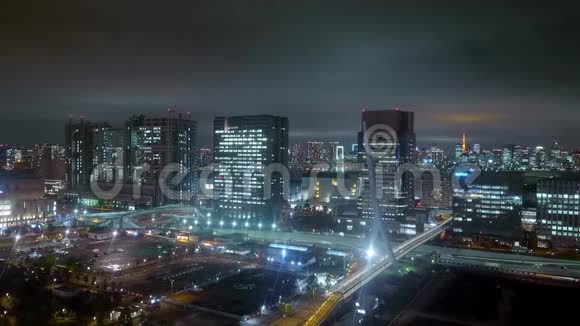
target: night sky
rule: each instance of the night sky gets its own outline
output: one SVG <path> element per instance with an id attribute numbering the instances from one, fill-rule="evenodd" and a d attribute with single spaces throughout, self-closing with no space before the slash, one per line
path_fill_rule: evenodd
<path id="1" fill-rule="evenodd" d="M 403 5 L 390 1 L 203 1 L 32 1 L 5 1 L 0 12 L 0 143 L 64 142 L 64 121 L 71 115 L 119 124 L 134 113 L 162 113 L 168 105 L 191 114 L 200 124 L 200 144 L 210 145 L 211 122 L 215 115 L 276 114 L 289 116 L 292 141 L 334 139 L 350 143 L 354 141 L 359 125 L 361 107 L 376 109 L 398 107 L 416 112 L 416 131 L 421 144 L 457 142 L 464 129 L 472 142 L 487 144 L 517 143 L 533 145 L 538 142 L 547 145 L 555 138 L 567 146 L 580 145 L 580 8 L 558 2 L 502 1 L 408 1 Z"/>

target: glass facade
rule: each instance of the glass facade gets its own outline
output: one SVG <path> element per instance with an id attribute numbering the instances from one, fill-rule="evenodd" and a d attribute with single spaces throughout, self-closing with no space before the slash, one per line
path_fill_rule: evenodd
<path id="1" fill-rule="evenodd" d="M 575 246 L 580 238 L 580 181 L 575 180 L 553 179 L 548 179 L 538 182 L 537 200 L 538 204 L 536 220 L 539 240 L 549 243 L 555 246 Z"/>
<path id="2" fill-rule="evenodd" d="M 283 167 L 287 169 L 288 161 L 288 118 L 269 116 L 240 116 L 238 117 L 219 117 L 214 120 L 214 160 L 216 164 L 216 172 L 213 180 L 214 184 L 215 210 L 219 218 L 228 220 L 235 219 L 242 219 L 252 224 L 269 223 L 277 221 L 281 216 L 284 202 L 283 195 L 284 188 L 290 186 L 284 184 L 283 172 L 277 170 Z M 275 173 L 269 174 L 269 169 L 277 166 Z M 267 196 L 267 187 L 270 187 L 271 196 Z"/>

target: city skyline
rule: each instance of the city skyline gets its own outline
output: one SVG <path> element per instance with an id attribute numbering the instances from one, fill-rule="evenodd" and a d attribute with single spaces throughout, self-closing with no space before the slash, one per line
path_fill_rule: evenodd
<path id="1" fill-rule="evenodd" d="M 308 326 L 337 325 L 566 325 L 577 319 L 574 298 L 580 296 L 580 98 L 579 2 L 422 0 L 414 1 L 369 1 L 335 0 L 305 1 L 261 0 L 85 1 L 9 1 L 0 12 L 0 325 L 270 325 Z"/>
<path id="2" fill-rule="evenodd" d="M 501 14 L 490 4 L 467 4 L 458 2 L 424 3 L 421 11 L 412 5 L 375 3 L 364 6 L 351 3 L 335 6 L 324 2 L 299 5 L 278 3 L 259 3 L 255 6 L 233 6 L 218 2 L 207 4 L 176 3 L 169 9 L 144 2 L 104 5 L 101 10 L 66 1 L 57 3 L 28 5 L 13 2 L 4 11 L 7 15 L 0 22 L 0 32 L 7 45 L 0 58 L 2 72 L 0 117 L 8 126 L 0 131 L 2 143 L 64 142 L 60 131 L 62 120 L 83 115 L 91 121 L 109 120 L 116 125 L 115 116 L 154 113 L 171 106 L 188 113 L 199 122 L 200 145 L 210 144 L 212 120 L 215 116 L 265 114 L 286 115 L 293 124 L 291 138 L 352 141 L 360 108 L 389 109 L 397 107 L 417 113 L 416 129 L 419 143 L 454 143 L 458 133 L 465 130 L 472 140 L 482 144 L 499 144 L 503 138 L 515 143 L 547 143 L 556 138 L 568 147 L 579 135 L 574 123 L 580 103 L 574 91 L 580 83 L 578 68 L 579 49 L 574 41 L 580 25 L 574 16 L 575 6 L 549 6 L 527 1 L 525 6 L 503 4 Z M 18 133 L 24 126 L 30 126 L 27 133 Z M 131 17 L 124 17 L 123 12 L 131 12 Z"/>

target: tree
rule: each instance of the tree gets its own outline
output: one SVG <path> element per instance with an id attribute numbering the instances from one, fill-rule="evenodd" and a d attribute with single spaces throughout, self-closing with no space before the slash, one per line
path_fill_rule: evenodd
<path id="1" fill-rule="evenodd" d="M 306 286 L 309 293 L 311 293 L 313 299 L 314 297 L 316 292 L 319 288 L 319 286 L 316 275 L 311 275 L 307 280 L 307 284 Z"/>
<path id="2" fill-rule="evenodd" d="M 327 288 L 330 288 L 331 286 L 332 279 L 333 279 L 331 274 L 327 273 L 325 279 L 325 284 Z"/>

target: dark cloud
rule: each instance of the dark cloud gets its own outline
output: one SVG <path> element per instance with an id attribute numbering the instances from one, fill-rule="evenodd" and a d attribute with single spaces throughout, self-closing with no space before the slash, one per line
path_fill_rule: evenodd
<path id="1" fill-rule="evenodd" d="M 453 138 L 464 130 L 483 142 L 546 142 L 555 137 L 572 146 L 579 133 L 574 123 L 580 118 L 578 90 L 580 75 L 580 24 L 575 3 L 521 2 L 411 1 L 398 3 L 383 1 L 140 1 L 17 1 L 6 4 L 0 14 L 0 39 L 3 43 L 0 53 L 0 119 L 4 122 L 0 131 L 0 142 L 61 142 L 63 122 L 71 114 L 83 114 L 93 120 L 106 119 L 118 124 L 131 114 L 160 112 L 169 105 L 190 113 L 200 121 L 200 140 L 208 144 L 214 115 L 267 113 L 288 115 L 295 139 L 339 139 L 346 142 L 354 141 L 361 107 L 376 108 L 398 107 L 416 111 L 418 137 L 424 143 Z M 31 121 L 40 119 L 47 123 L 34 122 L 39 128 L 25 128 Z"/>

